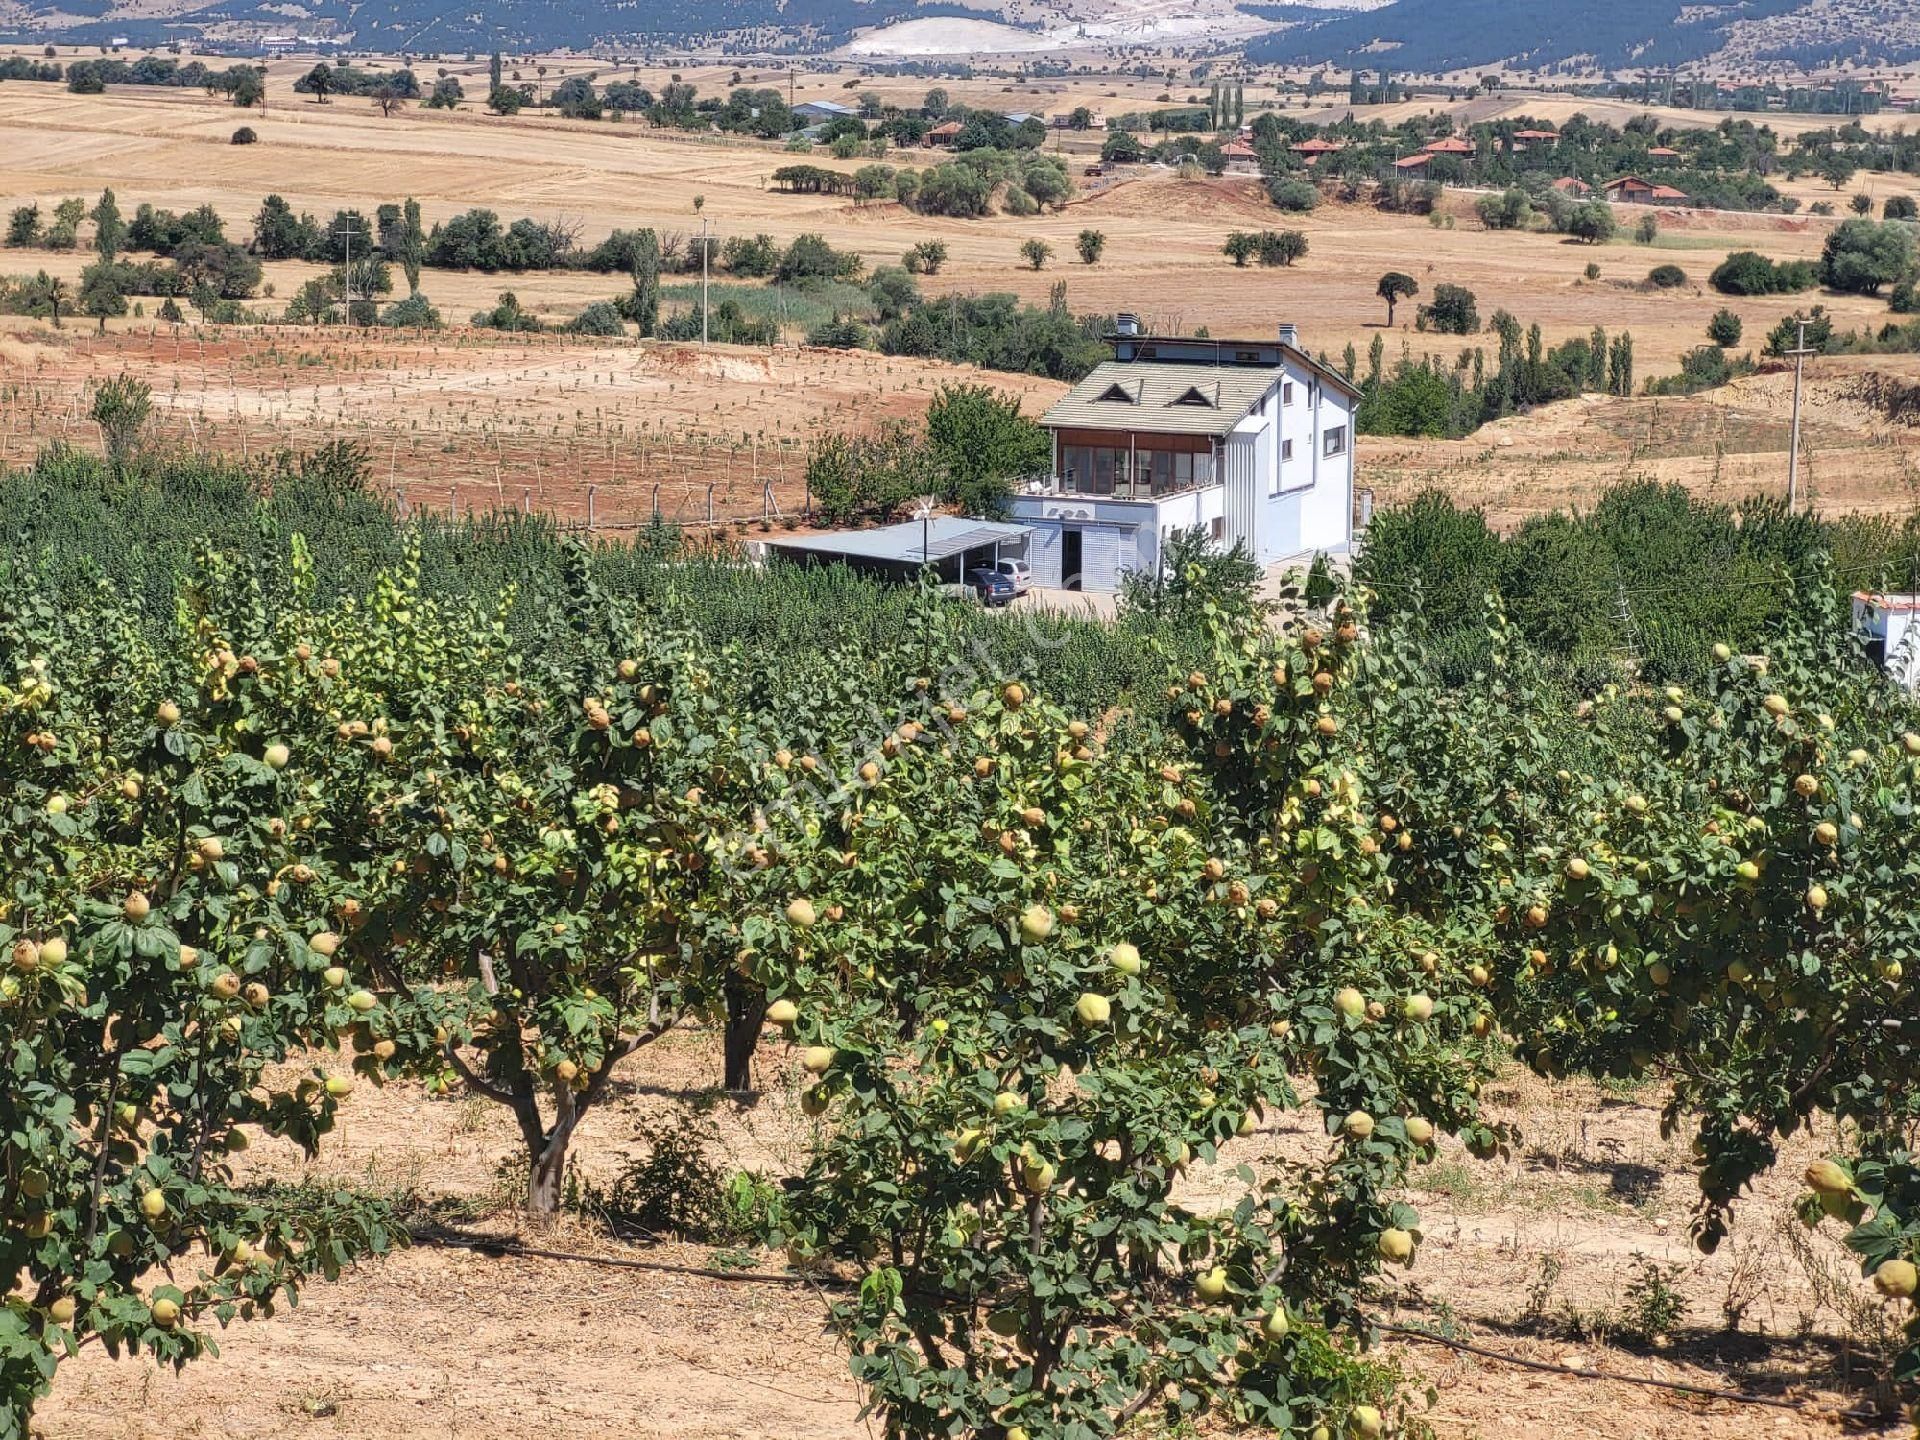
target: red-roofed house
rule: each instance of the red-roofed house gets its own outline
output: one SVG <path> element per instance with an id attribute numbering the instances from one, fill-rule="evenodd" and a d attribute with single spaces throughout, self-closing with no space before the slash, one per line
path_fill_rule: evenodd
<path id="1" fill-rule="evenodd" d="M 1450 155 L 1462 157 L 1471 157 L 1476 153 L 1474 145 L 1470 142 L 1459 137 L 1450 136 L 1429 143 L 1421 148 L 1426 153 L 1432 155 Z"/>
<path id="2" fill-rule="evenodd" d="M 923 144 L 932 147 L 951 147 L 964 128 L 960 122 L 950 120 L 934 127 L 927 132 Z"/>
<path id="3" fill-rule="evenodd" d="M 1254 146 L 1244 140 L 1235 139 L 1221 146 L 1221 153 L 1226 162 L 1226 170 L 1232 173 L 1258 173 L 1258 153 Z"/>
<path id="4" fill-rule="evenodd" d="M 1668 162 L 1680 159 L 1680 152 L 1670 147 L 1660 146 L 1650 148 L 1647 152 L 1648 159 L 1657 161 Z"/>
<path id="5" fill-rule="evenodd" d="M 1423 152 L 1418 153 L 1397 159 L 1394 163 L 1396 169 L 1403 172 L 1412 172 L 1418 170 L 1424 170 L 1433 156 Z"/>
<path id="6" fill-rule="evenodd" d="M 1344 149 L 1344 143 L 1320 138 L 1312 138 L 1305 141 L 1294 144 L 1289 147 L 1292 153 L 1300 155 L 1311 162 L 1326 154 L 1335 153 Z"/>
<path id="7" fill-rule="evenodd" d="M 1592 187 L 1576 177 L 1561 177 L 1552 182 L 1551 188 L 1572 197 L 1583 198 L 1592 194 Z"/>
<path id="8" fill-rule="evenodd" d="M 1536 144 L 1550 145 L 1557 142 L 1559 137 L 1557 131 L 1536 129 L 1524 129 L 1513 132 L 1509 142 L 1509 150 L 1514 153 L 1524 153 Z"/>
<path id="9" fill-rule="evenodd" d="M 1654 184 L 1632 174 L 1607 183 L 1603 188 L 1610 200 L 1623 203 L 1683 205 L 1690 203 L 1690 197 L 1684 192 L 1669 186 Z"/>

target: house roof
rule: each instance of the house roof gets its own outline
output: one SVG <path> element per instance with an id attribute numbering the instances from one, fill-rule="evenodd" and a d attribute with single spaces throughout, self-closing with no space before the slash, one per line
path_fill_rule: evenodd
<path id="1" fill-rule="evenodd" d="M 1051 427 L 1119 430 L 1219 437 L 1227 434 L 1278 381 L 1284 373 L 1281 367 L 1210 365 L 1187 362 L 1114 361 L 1102 363 L 1042 416 L 1042 423 Z"/>
<path id="2" fill-rule="evenodd" d="M 1855 591 L 1852 598 L 1865 605 L 1892 612 L 1909 613 L 1920 613 L 1920 594 L 1894 594 L 1860 591 Z"/>
<path id="3" fill-rule="evenodd" d="M 1651 192 L 1657 187 L 1637 176 L 1626 175 L 1606 183 L 1602 188 L 1608 191 L 1619 189 L 1639 189 Z"/>
<path id="4" fill-rule="evenodd" d="M 1458 137 L 1449 136 L 1429 143 L 1422 148 L 1426 153 L 1435 154 L 1470 155 L 1476 152 L 1473 144 Z"/>
<path id="5" fill-rule="evenodd" d="M 964 127 L 959 121 L 949 120 L 933 127 L 927 134 L 930 136 L 958 135 Z"/>
<path id="6" fill-rule="evenodd" d="M 1258 153 L 1254 146 L 1237 139 L 1220 146 L 1222 155 L 1229 158 L 1256 158 Z"/>
<path id="7" fill-rule="evenodd" d="M 1592 187 L 1576 177 L 1561 177 L 1552 182 L 1551 188 L 1566 193 L 1577 193 L 1581 194 L 1590 193 Z"/>
<path id="8" fill-rule="evenodd" d="M 1651 157 L 1676 158 L 1681 154 L 1678 150 L 1664 146 L 1650 147 L 1646 154 Z"/>
<path id="9" fill-rule="evenodd" d="M 1685 201 L 1691 198 L 1685 192 L 1667 185 L 1655 185 L 1652 189 L 1653 198 L 1661 200 L 1674 200 Z"/>
<path id="10" fill-rule="evenodd" d="M 858 112 L 854 109 L 830 100 L 810 100 L 796 104 L 793 109 L 797 111 L 818 111 L 834 116 L 856 116 Z"/>
<path id="11" fill-rule="evenodd" d="M 1520 140 L 1558 140 L 1558 132 L 1553 130 L 1525 129 L 1513 132 L 1513 138 Z"/>
<path id="12" fill-rule="evenodd" d="M 993 544 L 1018 540 L 1031 533 L 1030 527 L 936 514 L 925 523 L 915 520 L 865 531 L 839 531 L 807 536 L 781 536 L 765 542 L 773 549 L 804 552 L 825 558 L 837 557 L 906 565 L 940 561 Z"/>
<path id="13" fill-rule="evenodd" d="M 1345 148 L 1344 143 L 1320 138 L 1313 138 L 1308 140 L 1291 145 L 1290 150 L 1295 153 L 1316 155 L 1336 152 Z"/>
<path id="14" fill-rule="evenodd" d="M 1399 169 L 1412 169 L 1425 167 L 1432 157 L 1426 153 L 1422 152 L 1395 160 L 1395 167 Z"/>

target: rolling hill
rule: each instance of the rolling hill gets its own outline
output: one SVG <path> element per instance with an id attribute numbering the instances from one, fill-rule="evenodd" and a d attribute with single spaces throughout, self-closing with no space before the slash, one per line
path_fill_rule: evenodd
<path id="1" fill-rule="evenodd" d="M 246 42 L 274 32 L 332 38 L 383 51 L 595 49 L 611 46 L 722 46 L 738 51 L 827 52 L 862 36 L 860 54 L 906 57 L 920 52 L 905 33 L 895 45 L 874 33 L 905 20 L 957 17 L 1019 26 L 1031 39 L 1017 47 L 1029 53 L 1093 42 L 1111 45 L 1176 43 L 1208 35 L 1219 48 L 1254 30 L 1245 52 L 1254 62 L 1359 65 L 1423 74 L 1515 63 L 1529 67 L 1613 68 L 1783 61 L 1815 66 L 1848 58 L 1891 64 L 1920 57 L 1920 7 L 1907 0 L 1617 0 L 1602 6 L 1575 0 L 1243 0 L 1236 15 L 1229 0 L 711 0 L 464 0 L 0 0 L 0 35 L 96 44 L 123 35 L 135 46 L 188 38 Z"/>
<path id="2" fill-rule="evenodd" d="M 1721 59 L 1731 62 L 1782 60 L 1818 64 L 1849 57 L 1892 64 L 1920 55 L 1920 29 L 1913 6 L 1896 0 L 1616 0 L 1603 6 L 1563 0 L 1395 0 L 1378 10 L 1305 21 L 1260 38 L 1248 48 L 1249 58 L 1262 61 L 1383 65 L 1402 72 L 1442 72 L 1513 61 L 1533 68 L 1580 63 L 1601 68 L 1671 66 Z"/>

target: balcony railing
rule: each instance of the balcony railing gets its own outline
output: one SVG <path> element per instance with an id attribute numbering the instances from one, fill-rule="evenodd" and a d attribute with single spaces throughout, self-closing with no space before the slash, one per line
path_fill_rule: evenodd
<path id="1" fill-rule="evenodd" d="M 1065 496 L 1094 500 L 1147 502 L 1212 488 L 1216 482 L 1211 477 L 1181 482 L 1150 483 L 1145 480 L 1135 481 L 1117 477 L 1105 488 L 1099 488 L 1090 481 L 1084 481 L 1070 474 L 1062 475 L 1042 472 L 1013 481 L 1012 489 L 1015 496 Z"/>

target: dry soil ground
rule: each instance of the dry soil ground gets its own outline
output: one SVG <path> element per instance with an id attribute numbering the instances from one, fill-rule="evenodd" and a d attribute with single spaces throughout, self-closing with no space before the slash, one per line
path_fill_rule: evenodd
<path id="1" fill-rule="evenodd" d="M 416 505 L 466 510 L 525 505 L 584 522 L 590 488 L 599 525 L 644 523 L 657 508 L 667 520 L 696 525 L 706 520 L 709 485 L 717 520 L 759 523 L 771 495 L 776 524 L 802 505 L 805 447 L 819 435 L 916 415 L 943 382 L 994 384 L 1036 415 L 1065 388 L 1055 382 L 864 353 L 620 345 L 584 340 L 451 334 L 436 338 L 307 329 L 59 332 L 13 319 L 0 333 L 0 463 L 22 461 L 53 439 L 97 449 L 96 428 L 85 418 L 89 387 L 123 370 L 153 385 L 162 441 L 241 454 L 348 438 L 367 447 L 376 480 Z M 1674 482 L 1721 501 L 1785 492 L 1792 374 L 1778 367 L 1696 398 L 1575 399 L 1490 425 L 1466 441 L 1363 440 L 1358 481 L 1382 507 L 1437 485 L 1505 527 L 1545 510 L 1587 505 L 1613 484 L 1644 477 Z M 1920 361 L 1909 356 L 1819 359 L 1808 368 L 1802 442 L 1802 494 L 1821 511 L 1905 514 L 1920 505 L 1920 431 L 1914 414 L 1889 414 L 1885 394 L 1920 383 Z"/>
<path id="2" fill-rule="evenodd" d="M 1419 1344 L 1391 1346 L 1410 1373 L 1439 1392 L 1429 1418 L 1441 1440 L 1693 1440 L 1838 1436 L 1832 1413 L 1862 1402 L 1863 1390 L 1841 1380 L 1843 1343 L 1860 1371 L 1889 1318 L 1827 1240 L 1806 1241 L 1787 1212 L 1794 1176 L 1826 1136 L 1800 1140 L 1740 1212 L 1734 1234 L 1710 1260 L 1694 1255 L 1684 1236 L 1694 1192 L 1683 1145 L 1658 1136 L 1658 1087 L 1607 1091 L 1516 1076 L 1488 1092 L 1494 1109 L 1521 1122 L 1527 1141 L 1508 1159 L 1476 1163 L 1449 1144 L 1412 1191 L 1428 1236 L 1415 1269 L 1380 1298 L 1379 1313 L 1527 1358 L 1805 1401 L 1807 1412 L 1754 1408 L 1606 1381 L 1547 1376 Z M 49 1436 L 110 1440 L 144 1437 L 514 1437 L 565 1434 L 577 1440 L 851 1440 L 878 1432 L 858 1419 L 858 1401 L 814 1293 L 804 1287 L 710 1280 L 674 1269 L 712 1264 L 709 1250 L 684 1243 L 622 1246 L 592 1222 L 575 1218 L 530 1243 L 658 1263 L 660 1270 L 629 1270 L 420 1247 L 311 1291 L 298 1307 L 223 1336 L 223 1356 L 176 1375 L 92 1353 L 64 1369 L 40 1420 Z M 254 1171 L 464 1200 L 484 1214 L 467 1223 L 491 1234 L 515 1229 L 510 1185 L 501 1178 L 517 1143 L 506 1113 L 480 1100 L 430 1100 L 414 1086 L 359 1087 L 340 1134 L 312 1167 L 275 1145 L 249 1152 Z M 604 1182 L 635 1152 L 635 1122 L 695 1105 L 718 1121 L 712 1156 L 722 1166 L 780 1174 L 795 1165 L 805 1128 L 775 1052 L 762 1056 L 776 1080 L 754 1109 L 739 1112 L 709 1092 L 718 1060 L 707 1035 L 682 1031 L 648 1054 L 614 1104 L 589 1118 L 577 1151 L 583 1175 Z M 1265 1162 L 1321 1144 L 1295 1117 L 1279 1117 L 1191 1181 L 1197 1204 L 1229 1188 L 1226 1165 Z M 1660 1345 L 1622 1338 L 1634 1311 L 1626 1286 L 1653 1263 L 1684 1305 L 1677 1335 Z M 757 1274 L 783 1274 L 779 1257 L 760 1257 Z"/>
<path id="3" fill-rule="evenodd" d="M 1587 398 L 1563 402 L 1484 427 L 1469 439 L 1443 442 L 1376 439 L 1361 443 L 1359 481 L 1383 507 L 1437 485 L 1463 503 L 1481 505 L 1502 528 L 1548 510 L 1585 507 L 1618 482 L 1645 479 L 1682 484 L 1701 496 L 1729 504 L 1755 494 L 1785 496 L 1793 376 L 1783 363 L 1723 388 L 1691 397 Z M 1912 357 L 1833 357 L 1810 362 L 1804 391 L 1800 478 L 1802 501 L 1826 513 L 1908 514 L 1920 507 L 1920 433 L 1911 414 L 1889 413 L 1888 399 L 1920 383 L 1920 361 Z"/>
<path id="4" fill-rule="evenodd" d="M 576 523 L 588 519 L 589 489 L 598 525 L 642 523 L 657 510 L 670 523 L 700 524 L 711 514 L 721 522 L 791 514 L 803 504 L 806 445 L 827 431 L 858 430 L 919 414 L 940 384 L 963 380 L 1035 397 L 1033 409 L 1064 387 L 1019 377 L 861 352 L 626 344 L 460 332 L 429 336 L 314 329 L 53 330 L 32 326 L 0 332 L 0 463 L 23 460 L 52 439 L 98 448 L 96 428 L 86 418 L 89 386 L 124 371 L 153 387 L 159 442 L 242 455 L 287 446 L 304 451 L 341 438 L 366 447 L 377 483 L 416 505 L 467 510 L 528 505 Z"/>

